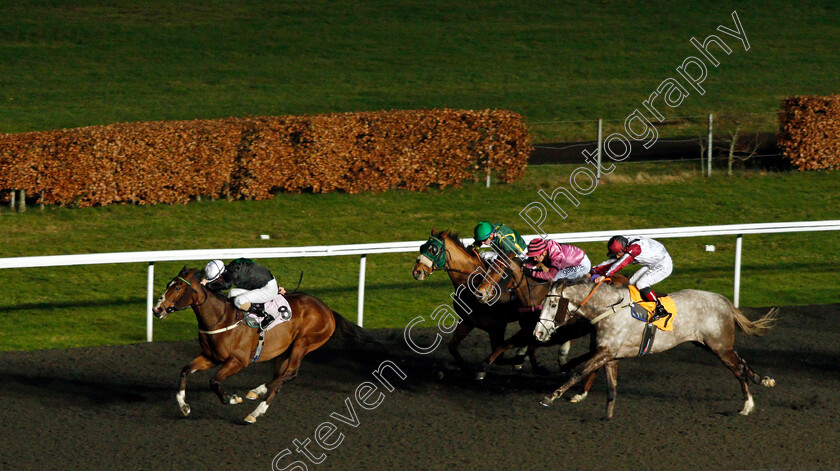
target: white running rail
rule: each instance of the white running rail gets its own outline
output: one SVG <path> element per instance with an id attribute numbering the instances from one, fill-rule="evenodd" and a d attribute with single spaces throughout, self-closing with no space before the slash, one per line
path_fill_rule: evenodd
<path id="1" fill-rule="evenodd" d="M 0 269 L 103 264 L 124 263 L 148 263 L 147 290 L 147 341 L 152 341 L 154 263 L 165 261 L 205 261 L 215 259 L 233 259 L 241 257 L 268 259 L 275 258 L 321 257 L 355 255 L 360 256 L 357 323 L 361 326 L 363 322 L 363 309 L 366 255 L 372 254 L 417 252 L 425 240 L 363 244 L 292 247 L 189 250 L 103 253 L 90 254 L 0 258 Z M 733 235 L 737 236 L 734 266 L 734 304 L 738 307 L 739 300 L 742 242 L 743 234 L 766 234 L 840 230 L 840 220 L 817 221 L 768 223 L 645 229 L 627 229 L 603 231 L 547 234 L 548 238 L 568 243 L 607 241 L 614 234 L 627 234 L 660 238 L 703 237 Z M 522 236 L 527 242 L 539 235 Z M 464 238 L 463 242 L 468 245 L 473 239 Z"/>

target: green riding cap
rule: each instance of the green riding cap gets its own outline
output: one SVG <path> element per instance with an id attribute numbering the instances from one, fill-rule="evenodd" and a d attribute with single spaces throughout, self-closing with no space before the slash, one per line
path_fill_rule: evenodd
<path id="1" fill-rule="evenodd" d="M 480 243 L 488 238 L 492 233 L 496 234 L 495 244 L 503 250 L 507 252 L 512 252 L 518 255 L 523 254 L 528 246 L 523 239 L 516 231 L 505 225 L 497 223 L 493 224 L 485 221 L 480 221 L 475 229 L 475 242 Z"/>
<path id="2" fill-rule="evenodd" d="M 476 242 L 481 242 L 487 239 L 491 234 L 493 230 L 492 225 L 488 222 L 484 221 L 480 221 L 476 226 L 474 230 L 474 238 Z"/>

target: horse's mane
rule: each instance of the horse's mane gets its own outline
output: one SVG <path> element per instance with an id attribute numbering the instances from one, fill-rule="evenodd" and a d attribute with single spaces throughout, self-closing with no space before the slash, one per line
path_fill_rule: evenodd
<path id="1" fill-rule="evenodd" d="M 473 251 L 468 249 L 460 239 L 458 233 L 453 233 L 451 232 L 445 235 L 444 234 L 448 230 L 444 230 L 435 235 L 438 237 L 448 239 L 458 248 L 460 249 L 469 256 L 473 258 L 478 258 L 481 260 Z"/>
<path id="2" fill-rule="evenodd" d="M 195 281 L 199 282 L 205 277 L 204 269 L 194 268 L 189 268 L 184 266 L 177 276 L 183 277 L 188 280 L 191 276 Z M 232 303 L 232 300 L 223 294 L 205 287 L 205 292 L 209 293 L 218 298 L 226 302 Z"/>

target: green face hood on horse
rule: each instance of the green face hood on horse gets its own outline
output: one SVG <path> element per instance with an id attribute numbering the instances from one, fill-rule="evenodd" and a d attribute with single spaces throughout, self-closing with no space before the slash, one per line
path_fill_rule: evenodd
<path id="1" fill-rule="evenodd" d="M 418 261 L 436 269 L 443 269 L 446 263 L 446 253 L 444 241 L 440 238 L 436 236 L 431 236 L 420 248 L 420 254 L 418 257 Z"/>

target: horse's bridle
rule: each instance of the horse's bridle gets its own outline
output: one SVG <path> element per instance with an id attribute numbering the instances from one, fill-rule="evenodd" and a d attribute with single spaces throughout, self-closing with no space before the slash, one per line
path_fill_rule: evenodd
<path id="1" fill-rule="evenodd" d="M 523 282 L 526 283 L 528 290 L 528 299 L 533 303 L 533 295 L 531 291 L 531 285 L 527 282 L 526 275 L 520 270 L 520 274 L 521 276 L 518 283 L 514 286 L 510 287 L 511 286 L 506 287 L 503 291 L 510 293 L 512 293 L 519 289 Z M 505 263 L 505 267 L 502 271 L 502 276 L 497 283 L 508 285 L 515 280 L 514 272 L 510 265 Z M 519 309 L 523 312 L 531 312 L 540 306 L 531 306 L 533 307 L 521 308 Z M 510 278 L 510 281 L 503 281 L 509 278 Z"/>
<path id="2" fill-rule="evenodd" d="M 560 311 L 558 306 L 558 311 L 553 319 L 546 319 L 538 318 L 537 322 L 545 328 L 547 332 L 552 333 L 557 330 L 558 327 L 563 325 L 567 323 L 568 319 L 564 320 L 562 323 L 557 321 L 557 319 L 560 315 Z M 562 291 L 561 294 L 547 294 L 545 298 L 556 297 L 563 299 L 567 299 L 562 297 Z M 546 323 L 548 323 L 550 322 L 553 328 L 546 327 Z M 565 310 L 568 311 L 568 302 Z"/>
<path id="3" fill-rule="evenodd" d="M 572 316 L 578 316 L 585 317 L 579 311 L 589 300 L 603 282 L 609 281 L 609 278 L 601 278 L 582 302 L 572 311 L 568 311 L 568 303 L 566 309 L 568 316 L 563 322 L 558 322 L 557 319 L 560 315 L 560 311 L 557 312 L 553 320 L 541 319 L 537 320 L 548 332 L 552 332 L 551 329 L 545 327 L 544 323 L 551 322 L 555 331 L 560 326 L 567 324 Z M 561 286 L 560 293 L 558 294 L 547 294 L 545 298 L 554 297 L 558 297 L 562 299 L 569 299 L 562 296 L 566 286 L 564 281 Z M 623 301 L 623 297 L 611 305 L 605 307 L 608 309 L 611 308 L 613 313 L 617 312 L 616 306 Z M 589 321 L 594 325 L 595 324 L 608 314 L 602 314 Z"/>
<path id="4" fill-rule="evenodd" d="M 434 258 L 428 258 L 431 262 L 431 269 L 430 274 L 434 272 L 438 267 L 438 265 L 445 271 L 450 272 L 454 272 L 466 275 L 470 275 L 473 273 L 471 272 L 448 267 L 451 258 L 446 247 L 446 243 L 444 239 L 434 235 L 429 238 L 436 240 L 441 244 L 440 249 L 437 254 L 434 255 Z M 480 256 L 476 255 L 479 261 L 484 265 L 484 263 Z M 440 261 L 441 256 L 444 257 L 442 265 Z M 429 250 L 431 254 L 431 247 Z"/>
<path id="5" fill-rule="evenodd" d="M 204 304 L 207 300 L 209 296 L 206 291 L 205 287 L 199 283 L 202 289 L 204 296 L 204 300 L 199 303 L 193 303 L 182 308 L 177 310 L 182 310 L 192 306 L 198 307 Z M 197 290 L 192 286 L 192 282 L 180 276 L 176 276 L 176 280 L 177 279 L 185 283 L 189 288 L 193 290 L 194 293 L 198 294 L 198 290 Z M 164 296 L 165 300 L 169 301 L 165 295 Z"/>
<path id="6" fill-rule="evenodd" d="M 197 301 L 190 304 L 179 309 L 174 309 L 174 302 L 170 301 L 166 296 L 164 292 L 164 299 L 173 304 L 173 309 L 167 308 L 168 313 L 183 310 L 189 307 L 200 307 L 206 302 L 209 296 L 207 289 L 204 285 L 199 283 L 201 287 L 201 291 L 204 295 L 204 299 L 200 302 Z M 199 333 L 209 334 L 211 335 L 231 330 L 241 324 L 244 319 L 244 318 L 239 320 L 230 326 L 224 328 L 208 331 L 199 329 Z M 176 278 L 184 283 L 197 295 L 200 292 L 194 287 L 190 281 L 180 276 L 176 276 Z M 184 295 L 183 293 L 178 299 Z M 221 316 L 224 317 L 224 312 Z"/>

